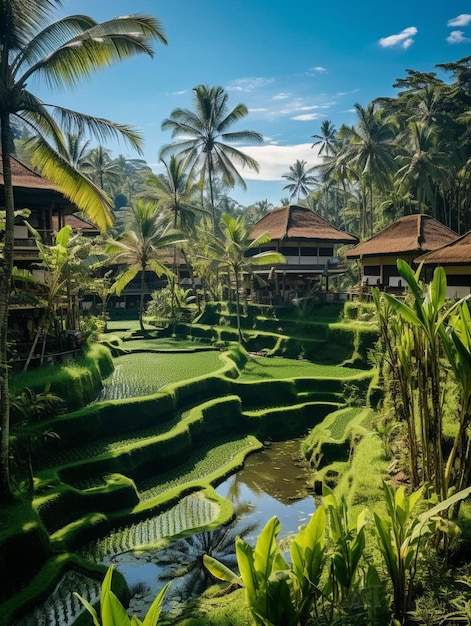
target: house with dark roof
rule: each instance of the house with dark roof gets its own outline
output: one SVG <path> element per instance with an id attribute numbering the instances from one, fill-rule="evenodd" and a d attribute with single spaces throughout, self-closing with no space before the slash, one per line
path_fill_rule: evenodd
<path id="1" fill-rule="evenodd" d="M 378 286 L 390 291 L 401 291 L 404 285 L 397 269 L 397 259 L 402 258 L 412 266 L 418 256 L 435 250 L 454 241 L 458 238 L 457 234 L 430 216 L 421 214 L 415 214 L 402 217 L 396 220 L 387 227 L 367 240 L 358 244 L 345 253 L 346 259 L 359 259 L 361 263 L 362 284 L 369 287 Z"/>
<path id="2" fill-rule="evenodd" d="M 63 194 L 57 186 L 32 170 L 13 156 L 11 156 L 12 180 L 16 210 L 29 209 L 31 213 L 27 221 L 38 231 L 45 243 L 52 243 L 53 232 L 58 230 L 65 225 L 65 216 L 78 211 Z M 14 262 L 18 267 L 29 268 L 33 261 L 37 261 L 39 257 L 35 241 L 25 225 L 22 218 L 18 217 L 15 221 L 14 232 Z M 0 158 L 0 207 L 5 205 L 3 166 Z"/>
<path id="3" fill-rule="evenodd" d="M 251 228 L 249 235 L 254 239 L 264 233 L 268 233 L 272 240 L 258 249 L 254 249 L 253 253 L 268 251 L 278 251 L 285 257 L 286 263 L 254 268 L 256 273 L 269 283 L 269 291 L 277 295 L 284 301 L 289 301 L 306 293 L 309 289 L 325 280 L 327 291 L 329 278 L 346 272 L 346 267 L 341 265 L 336 256 L 336 252 L 341 245 L 358 243 L 358 238 L 338 229 L 316 213 L 307 208 L 295 205 L 290 205 L 275 209 L 268 213 Z"/>
<path id="4" fill-rule="evenodd" d="M 417 257 L 414 262 L 417 264 L 423 263 L 424 269 L 425 279 L 430 279 L 436 266 L 444 266 L 447 279 L 447 298 L 461 298 L 471 293 L 471 231 L 468 231 L 466 234 L 443 246 L 437 249 Z"/>
<path id="5" fill-rule="evenodd" d="M 67 219 L 72 219 L 77 209 L 63 194 L 60 188 L 31 169 L 12 155 L 11 164 L 15 206 L 16 210 L 28 209 L 30 214 L 27 220 L 39 233 L 43 241 L 48 244 L 53 243 L 55 233 L 66 224 Z M 15 349 L 22 353 L 25 346 L 30 344 L 44 309 L 44 305 L 39 304 L 34 296 L 35 287 L 26 283 L 23 289 L 15 290 L 10 299 L 8 328 L 10 333 L 10 338 L 15 340 Z M 35 264 L 39 262 L 39 252 L 34 238 L 24 223 L 24 218 L 20 216 L 15 219 L 13 261 L 16 268 L 29 270 L 40 280 L 44 280 L 44 271 Z M 0 158 L 0 206 L 5 205 L 5 193 L 2 161 Z"/>

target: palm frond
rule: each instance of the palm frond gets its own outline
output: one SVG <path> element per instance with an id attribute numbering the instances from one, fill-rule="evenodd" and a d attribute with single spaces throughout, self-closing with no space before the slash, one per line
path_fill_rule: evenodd
<path id="1" fill-rule="evenodd" d="M 112 204 L 108 196 L 89 179 L 72 166 L 41 137 L 36 137 L 35 142 L 35 150 L 33 156 L 33 166 L 37 167 L 46 178 L 56 184 L 70 201 L 79 209 L 103 232 L 107 230 L 113 225 Z"/>

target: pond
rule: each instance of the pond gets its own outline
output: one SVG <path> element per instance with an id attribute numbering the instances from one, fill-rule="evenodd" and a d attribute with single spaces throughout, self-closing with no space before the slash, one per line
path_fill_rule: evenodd
<path id="1" fill-rule="evenodd" d="M 300 457 L 300 438 L 288 441 L 269 443 L 265 449 L 247 457 L 244 467 L 219 485 L 215 490 L 222 496 L 230 499 L 239 513 L 237 521 L 232 525 L 229 532 L 225 529 L 193 535 L 174 546 L 170 550 L 134 551 L 116 546 L 114 537 L 108 544 L 110 551 L 102 552 L 102 562 L 106 564 L 113 562 L 125 578 L 134 595 L 130 607 L 130 613 L 143 618 L 156 595 L 165 583 L 161 576 L 171 571 L 179 559 L 186 560 L 191 576 L 176 578 L 172 582 L 165 607 L 166 611 L 172 611 L 177 619 L 182 604 L 190 593 L 198 593 L 200 580 L 194 580 L 195 574 L 201 573 L 191 568 L 192 563 L 197 562 L 199 549 L 204 549 L 204 541 L 209 542 L 216 557 L 220 558 L 213 544 L 218 543 L 222 560 L 227 556 L 226 564 L 232 568 L 236 565 L 233 548 L 233 541 L 237 533 L 253 544 L 264 524 L 275 514 L 280 520 L 282 528 L 280 538 L 297 532 L 299 526 L 306 523 L 314 511 L 314 500 L 309 488 L 310 470 Z M 14 626 L 71 626 L 81 608 L 77 599 L 72 597 L 72 590 L 78 591 L 92 602 L 97 598 L 99 590 L 98 583 L 79 580 L 73 575 L 61 585 L 45 604 Z M 208 508 L 212 506 L 196 495 L 185 497 L 179 505 L 155 518 L 155 530 L 151 532 L 148 526 L 145 532 L 149 542 L 160 535 L 165 536 L 160 527 L 169 530 L 175 522 L 174 518 L 192 518 L 190 527 L 201 526 L 203 519 L 211 519 L 215 513 Z M 131 534 L 142 533 L 142 525 L 128 528 Z M 92 553 L 82 555 L 91 558 Z"/>
<path id="2" fill-rule="evenodd" d="M 219 494 L 233 502 L 238 518 L 229 531 L 225 529 L 196 535 L 175 543 L 167 550 L 147 552 L 131 552 L 113 557 L 113 561 L 126 579 L 131 589 L 136 592 L 129 611 L 142 619 L 155 596 L 167 580 L 166 576 L 176 569 L 186 572 L 184 576 L 173 579 L 165 606 L 165 610 L 173 610 L 178 617 L 178 605 L 191 594 L 198 595 L 204 589 L 205 573 L 196 569 L 195 565 L 206 548 L 210 546 L 213 555 L 232 567 L 237 566 L 233 549 L 233 539 L 240 533 L 246 541 L 254 545 L 260 531 L 268 520 L 276 514 L 282 524 L 279 539 L 298 532 L 298 527 L 308 522 L 315 509 L 315 503 L 309 487 L 310 476 L 308 467 L 300 458 L 300 439 L 270 443 L 264 450 L 248 456 L 243 468 L 220 484 L 216 489 Z M 228 539 L 232 542 L 231 547 L 227 543 Z"/>

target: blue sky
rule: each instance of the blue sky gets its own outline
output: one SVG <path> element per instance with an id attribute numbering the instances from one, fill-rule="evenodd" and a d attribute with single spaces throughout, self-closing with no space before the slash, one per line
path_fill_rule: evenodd
<path id="1" fill-rule="evenodd" d="M 276 207 L 287 194 L 282 176 L 297 159 L 305 160 L 310 167 L 316 164 L 316 151 L 312 149 L 312 135 L 319 133 L 322 121 L 327 119 L 337 127 L 355 122 L 354 103 L 365 106 L 376 97 L 398 95 L 393 86 L 395 80 L 406 76 L 406 69 L 428 72 L 437 71 L 435 65 L 455 61 L 471 54 L 471 1 L 415 0 L 397 0 L 383 3 L 372 0 L 338 0 L 334 2 L 310 0 L 88 0 L 64 0 L 62 14 L 84 13 L 102 21 L 118 15 L 143 12 L 152 14 L 160 20 L 168 40 L 168 46 L 156 43 L 154 58 L 138 57 L 108 69 L 70 92 L 51 93 L 40 86 L 29 85 L 43 100 L 137 127 L 144 138 L 144 157 L 155 171 L 159 171 L 158 156 L 161 147 L 171 140 L 170 133 L 161 131 L 161 123 L 175 107 L 192 107 L 192 88 L 199 84 L 222 86 L 229 94 L 229 106 L 244 102 L 250 114 L 233 128 L 256 130 L 264 135 L 264 145 L 241 147 L 259 162 L 261 172 L 243 171 L 248 190 L 237 188 L 229 195 L 244 205 L 266 199 Z M 124 144 L 109 144 L 113 157 L 121 153 L 132 159 L 138 155 Z"/>

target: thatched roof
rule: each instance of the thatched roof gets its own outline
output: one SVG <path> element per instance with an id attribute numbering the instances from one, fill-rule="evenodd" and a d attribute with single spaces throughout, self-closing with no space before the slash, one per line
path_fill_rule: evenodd
<path id="1" fill-rule="evenodd" d="M 466 234 L 436 250 L 427 253 L 418 257 L 413 261 L 416 263 L 447 265 L 456 264 L 471 264 L 471 231 L 468 231 Z"/>
<path id="2" fill-rule="evenodd" d="M 336 228 L 316 213 L 307 208 L 294 205 L 290 205 L 272 210 L 259 220 L 250 231 L 250 237 L 255 238 L 267 232 L 272 240 L 286 240 L 307 241 L 313 240 L 323 242 L 353 244 L 357 242 L 357 238 Z"/>
<path id="3" fill-rule="evenodd" d="M 12 174 L 12 182 L 14 188 L 39 189 L 61 193 L 59 187 L 41 176 L 25 165 L 12 155 L 10 155 Z M 0 186 L 4 186 L 3 165 L 1 158 L 0 159 Z"/>
<path id="4" fill-rule="evenodd" d="M 418 254 L 432 251 L 457 239 L 457 234 L 430 216 L 419 214 L 415 214 L 399 218 L 377 234 L 346 252 L 345 257 L 350 258 L 358 258 L 362 256 L 381 256 L 399 254 Z"/>

